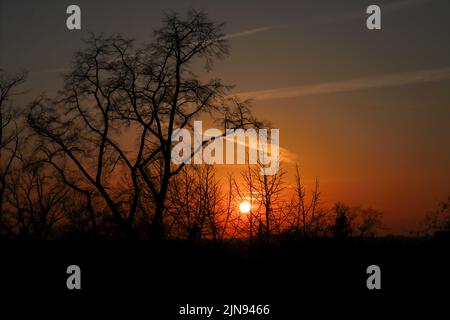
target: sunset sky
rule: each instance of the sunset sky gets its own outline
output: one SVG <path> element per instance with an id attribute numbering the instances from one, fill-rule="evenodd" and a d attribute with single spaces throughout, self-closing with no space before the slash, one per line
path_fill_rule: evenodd
<path id="1" fill-rule="evenodd" d="M 426 0 L 366 1 L 362 0 L 230 1 L 79 1 L 0 1 L 0 66 L 8 71 L 29 70 L 29 79 L 24 88 L 29 90 L 23 100 L 43 92 L 52 93 L 61 87 L 60 73 L 69 68 L 73 52 L 79 49 L 89 33 L 121 34 L 142 43 L 151 41 L 152 30 L 159 27 L 163 12 L 172 10 L 183 13 L 189 8 L 203 9 L 213 21 L 226 22 L 225 31 L 231 45 L 231 55 L 223 61 L 217 62 L 210 74 L 196 70 L 202 78 L 219 77 L 226 83 L 236 85 L 234 92 L 242 97 L 254 99 L 254 112 L 259 118 L 271 121 L 273 127 L 280 129 L 280 143 L 292 156 L 285 166 L 289 172 L 297 161 L 308 186 L 319 176 L 325 206 L 340 201 L 353 205 L 371 206 L 384 212 L 388 232 L 403 233 L 416 228 L 426 212 L 435 208 L 437 201 L 446 199 L 450 191 L 450 125 L 450 43 L 448 35 L 450 28 L 450 2 L 446 0 Z M 369 31 L 366 27 L 366 7 L 376 3 L 382 8 L 382 31 Z M 66 27 L 66 7 L 71 4 L 80 5 L 82 13 L 82 31 L 69 31 Z"/>

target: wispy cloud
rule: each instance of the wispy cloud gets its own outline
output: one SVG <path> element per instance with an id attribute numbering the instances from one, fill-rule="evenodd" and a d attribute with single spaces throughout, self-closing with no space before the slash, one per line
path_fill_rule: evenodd
<path id="1" fill-rule="evenodd" d="M 224 36 L 224 39 L 232 39 L 244 37 L 253 35 L 259 33 L 276 29 L 285 27 L 283 26 L 262 26 L 264 27 L 260 27 L 248 30 L 230 34 Z"/>
<path id="2" fill-rule="evenodd" d="M 235 143 L 247 148 L 250 150 L 254 150 L 258 152 L 262 151 L 262 147 L 260 143 L 255 144 L 246 143 L 246 141 L 242 141 L 233 137 L 228 136 L 224 136 L 219 139 L 223 139 L 225 144 L 228 141 L 232 143 Z M 296 154 L 290 151 L 286 148 L 279 146 L 278 145 L 279 153 L 279 158 L 281 162 L 286 163 L 292 163 L 290 164 L 296 163 L 297 159 Z M 268 148 L 264 150 L 270 154 L 273 149 L 272 144 L 269 140 L 267 147 Z M 203 134 L 205 138 L 209 138 L 218 137 L 218 136 L 204 132 Z"/>
<path id="3" fill-rule="evenodd" d="M 340 23 L 349 21 L 358 20 L 367 16 L 365 10 L 358 10 L 356 11 L 349 11 L 337 13 L 333 14 L 313 17 L 300 23 L 305 24 L 322 25 Z M 434 2 L 443 1 L 441 0 L 401 0 L 397 1 L 393 1 L 386 4 L 380 4 L 383 14 L 394 12 L 402 9 L 422 5 L 429 4 Z"/>
<path id="4" fill-rule="evenodd" d="M 356 11 L 352 11 L 330 15 L 317 16 L 309 18 L 305 20 L 284 25 L 266 26 L 256 28 L 235 33 L 224 36 L 224 39 L 232 39 L 250 36 L 260 33 L 276 29 L 285 28 L 292 26 L 305 25 L 318 25 L 339 23 L 349 21 L 360 19 L 367 16 L 365 10 L 358 10 Z M 428 4 L 441 1 L 443 0 L 400 0 L 381 5 L 384 14 L 385 13 L 394 12 L 405 8 Z"/>
<path id="5" fill-rule="evenodd" d="M 450 67 L 442 67 L 444 68 L 430 69 L 417 71 L 405 72 L 353 79 L 309 85 L 287 87 L 265 90 L 238 93 L 237 95 L 243 99 L 265 100 L 305 96 L 312 95 L 326 94 L 346 92 L 369 89 L 383 88 L 407 85 L 447 80 L 450 80 Z"/>
<path id="6" fill-rule="evenodd" d="M 384 6 L 384 8 L 386 8 L 390 10 L 403 9 L 401 8 L 409 7 L 417 5 L 428 4 L 434 2 L 441 1 L 443 0 L 402 0 L 398 1 L 392 2 Z"/>

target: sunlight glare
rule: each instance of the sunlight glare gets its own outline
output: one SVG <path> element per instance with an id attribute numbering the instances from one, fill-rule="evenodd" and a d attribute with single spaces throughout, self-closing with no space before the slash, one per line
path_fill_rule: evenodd
<path id="1" fill-rule="evenodd" d="M 249 213 L 251 209 L 251 204 L 247 201 L 243 201 L 242 203 L 241 201 L 239 208 L 241 213 Z"/>

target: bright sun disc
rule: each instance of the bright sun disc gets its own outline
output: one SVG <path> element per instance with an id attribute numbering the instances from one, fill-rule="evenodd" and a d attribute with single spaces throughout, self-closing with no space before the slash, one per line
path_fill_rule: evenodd
<path id="1" fill-rule="evenodd" d="M 239 207 L 240 211 L 240 212 L 245 213 L 249 213 L 251 209 L 251 205 L 248 201 L 245 201 L 241 202 Z"/>

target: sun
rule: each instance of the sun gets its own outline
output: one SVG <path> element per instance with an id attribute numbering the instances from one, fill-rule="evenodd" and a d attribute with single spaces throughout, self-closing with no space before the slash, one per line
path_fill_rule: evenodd
<path id="1" fill-rule="evenodd" d="M 241 213 L 249 213 L 251 209 L 251 205 L 248 201 L 244 201 L 240 203 L 239 208 Z"/>

